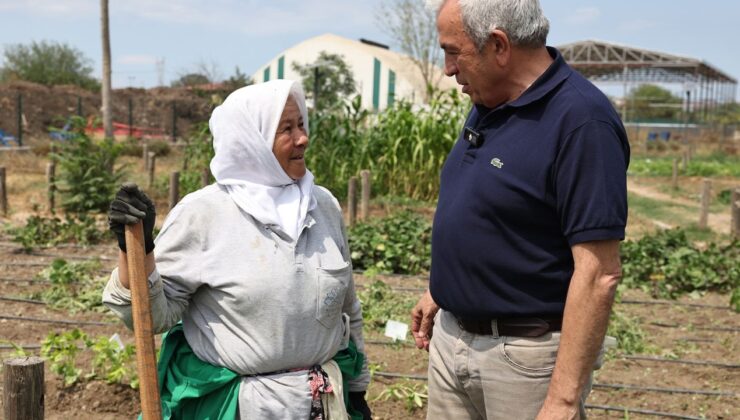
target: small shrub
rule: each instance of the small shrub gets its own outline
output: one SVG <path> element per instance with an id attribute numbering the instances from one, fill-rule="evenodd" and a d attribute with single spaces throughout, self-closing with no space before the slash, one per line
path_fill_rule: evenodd
<path id="1" fill-rule="evenodd" d="M 63 220 L 56 217 L 47 218 L 37 215 L 33 215 L 26 220 L 26 226 L 14 228 L 7 228 L 8 233 L 13 236 L 13 241 L 20 243 L 25 250 L 29 251 L 36 247 L 53 246 L 62 243 L 73 242 L 82 245 L 89 245 L 97 243 L 111 235 L 107 232 L 99 229 L 94 218 L 85 215 L 71 216 L 67 215 Z"/>
<path id="2" fill-rule="evenodd" d="M 735 241 L 723 246 L 711 242 L 702 250 L 690 243 L 684 230 L 674 229 L 660 232 L 654 235 L 644 237 L 636 241 L 627 241 L 622 246 L 623 286 L 630 288 L 639 288 L 650 293 L 655 297 L 674 298 L 686 293 L 709 291 L 727 293 L 740 287 L 740 267 L 737 263 L 740 259 L 740 242 Z"/>
<path id="3" fill-rule="evenodd" d="M 65 309 L 71 312 L 91 310 L 103 311 L 102 293 L 105 283 L 105 278 L 96 276 L 97 272 L 102 268 L 98 260 L 68 263 L 65 259 L 55 259 L 49 267 L 41 271 L 38 277 L 49 281 L 51 286 L 38 293 L 34 293 L 31 297 L 45 302 L 53 308 Z"/>
<path id="4" fill-rule="evenodd" d="M 78 117 L 73 117 L 73 131 L 76 135 L 62 143 L 60 151 L 52 156 L 59 164 L 60 171 L 56 185 L 62 196 L 61 206 L 67 211 L 76 213 L 99 212 L 107 211 L 110 201 L 114 194 L 123 175 L 123 171 L 115 169 L 115 162 L 122 150 L 122 146 L 111 139 L 106 139 L 96 143 L 84 134 L 84 120 Z"/>
<path id="5" fill-rule="evenodd" d="M 352 262 L 354 268 L 363 270 L 372 269 L 378 272 L 385 273 L 415 274 L 429 270 L 431 254 L 431 224 L 422 217 L 409 211 L 403 211 L 382 219 L 374 219 L 364 223 L 358 223 L 349 230 L 349 240 Z"/>

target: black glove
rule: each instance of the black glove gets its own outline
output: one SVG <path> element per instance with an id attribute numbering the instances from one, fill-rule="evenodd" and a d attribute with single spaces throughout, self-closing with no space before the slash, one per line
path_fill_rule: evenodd
<path id="1" fill-rule="evenodd" d="M 364 420 L 371 420 L 372 418 L 371 412 L 369 407 L 366 401 L 365 397 L 366 391 L 360 392 L 349 392 L 349 399 L 351 407 L 357 411 L 362 414 Z"/>
<path id="2" fill-rule="evenodd" d="M 156 215 L 155 207 L 153 203 L 145 193 L 141 191 L 137 185 L 133 183 L 124 183 L 119 190 L 110 205 L 108 221 L 110 230 L 116 234 L 120 250 L 126 252 L 124 226 L 137 223 L 138 221 L 143 220 L 143 224 L 145 248 L 146 254 L 151 253 L 154 248 L 153 231 Z"/>

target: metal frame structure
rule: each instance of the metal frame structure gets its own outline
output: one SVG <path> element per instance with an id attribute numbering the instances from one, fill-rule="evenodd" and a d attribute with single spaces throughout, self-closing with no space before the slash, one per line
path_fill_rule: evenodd
<path id="1" fill-rule="evenodd" d="M 628 85 L 648 83 L 657 84 L 681 84 L 685 95 L 684 109 L 706 116 L 707 111 L 726 104 L 734 103 L 737 93 L 737 80 L 707 63 L 698 59 L 596 40 L 587 40 L 562 45 L 557 47 L 568 64 L 595 83 L 623 83 L 626 98 Z"/>

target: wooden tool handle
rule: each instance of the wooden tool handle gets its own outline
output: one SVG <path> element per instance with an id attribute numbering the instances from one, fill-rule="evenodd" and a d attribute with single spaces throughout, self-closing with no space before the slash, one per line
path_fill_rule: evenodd
<path id="1" fill-rule="evenodd" d="M 157 374 L 156 359 L 148 282 L 145 266 L 145 252 L 143 226 L 141 222 L 134 225 L 125 225 L 125 237 L 130 288 L 132 297 L 132 312 L 133 318 L 138 372 L 140 383 L 140 395 L 143 420 L 158 420 L 162 419 Z"/>

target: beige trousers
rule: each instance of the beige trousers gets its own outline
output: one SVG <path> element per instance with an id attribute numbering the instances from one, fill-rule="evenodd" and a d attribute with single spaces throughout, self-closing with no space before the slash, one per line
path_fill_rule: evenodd
<path id="1" fill-rule="evenodd" d="M 440 309 L 436 317 L 429 352 L 429 394 L 427 420 L 456 419 L 485 419 L 489 420 L 534 419 L 544 401 L 554 366 L 560 339 L 560 332 L 548 333 L 540 337 L 528 338 L 497 336 L 494 322 L 492 335 L 475 335 L 459 328 L 456 318 L 450 313 Z M 580 407 L 581 419 L 586 417 L 584 403 L 591 389 L 591 378 L 582 395 Z"/>

